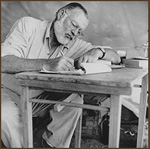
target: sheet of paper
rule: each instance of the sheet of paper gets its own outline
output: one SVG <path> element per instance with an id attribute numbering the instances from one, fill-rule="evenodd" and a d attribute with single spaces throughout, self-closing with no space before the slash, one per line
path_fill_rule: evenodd
<path id="1" fill-rule="evenodd" d="M 110 65 L 111 68 L 114 69 L 124 68 L 126 66 L 124 65 Z"/>
<path id="2" fill-rule="evenodd" d="M 73 75 L 83 75 L 85 72 L 82 70 L 81 69 L 69 71 L 49 71 L 43 68 L 44 69 L 39 72 L 43 73 L 56 74 L 67 74 L 70 75 L 68 74 Z"/>

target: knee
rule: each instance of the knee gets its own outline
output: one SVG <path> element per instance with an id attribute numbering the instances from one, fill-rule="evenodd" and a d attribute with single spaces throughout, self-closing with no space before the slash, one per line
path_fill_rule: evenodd
<path id="1" fill-rule="evenodd" d="M 77 95 L 73 101 L 72 99 L 72 103 L 81 104 L 83 104 L 83 95 L 77 94 Z M 74 111 L 77 115 L 81 115 L 82 111 L 82 108 L 80 108 L 72 107 L 72 111 L 73 109 Z"/>
<path id="2" fill-rule="evenodd" d="M 78 93 L 74 100 L 72 100 L 72 103 L 83 104 L 83 95 L 79 94 Z"/>
<path id="3" fill-rule="evenodd" d="M 7 126 L 9 122 L 10 126 L 15 120 L 17 123 L 18 119 L 17 118 L 19 114 L 19 109 L 18 109 L 16 104 L 11 100 L 6 100 L 8 99 L 4 100 L 6 99 L 2 100 L 1 105 L 2 109 L 1 107 L 1 119 L 3 124 L 7 124 Z"/>

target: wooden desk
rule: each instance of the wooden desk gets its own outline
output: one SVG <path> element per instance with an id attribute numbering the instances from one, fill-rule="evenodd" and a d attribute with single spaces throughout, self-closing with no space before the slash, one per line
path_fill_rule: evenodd
<path id="1" fill-rule="evenodd" d="M 121 111 L 122 103 L 120 95 L 131 95 L 133 86 L 136 85 L 137 80 L 141 80 L 141 87 L 142 85 L 140 100 L 140 112 L 138 132 L 137 145 L 138 148 L 141 148 L 143 144 L 143 135 L 145 119 L 146 103 L 147 82 L 148 76 L 147 78 L 148 70 L 144 69 L 122 68 L 124 69 L 116 69 L 109 73 L 97 74 L 80 76 L 66 75 L 43 74 L 36 72 L 26 72 L 17 74 L 16 77 L 19 81 L 19 83 L 22 87 L 22 113 L 23 121 L 24 143 L 24 147 L 33 147 L 32 121 L 32 102 L 40 102 L 40 100 L 30 99 L 30 92 L 33 90 L 37 90 L 39 89 L 60 92 L 78 93 L 87 94 L 85 93 L 97 94 L 97 95 L 102 93 L 106 94 L 110 94 L 111 101 L 110 112 L 110 117 L 109 140 L 109 148 L 118 148 L 119 146 L 120 131 Z M 86 108 L 85 105 L 74 104 L 75 107 Z M 41 102 L 49 103 L 61 103 L 56 101 L 43 101 Z M 94 109 L 101 110 L 100 106 L 94 106 L 93 110 Z M 62 104 L 68 105 L 68 103 L 64 103 Z"/>

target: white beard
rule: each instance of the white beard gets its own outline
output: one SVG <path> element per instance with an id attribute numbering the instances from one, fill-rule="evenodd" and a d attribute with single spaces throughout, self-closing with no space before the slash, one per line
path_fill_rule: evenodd
<path id="1" fill-rule="evenodd" d="M 54 24 L 54 32 L 57 39 L 59 43 L 64 45 L 68 44 L 69 40 L 70 39 L 66 37 L 65 34 L 65 30 L 63 26 L 63 23 L 59 21 L 56 21 Z"/>

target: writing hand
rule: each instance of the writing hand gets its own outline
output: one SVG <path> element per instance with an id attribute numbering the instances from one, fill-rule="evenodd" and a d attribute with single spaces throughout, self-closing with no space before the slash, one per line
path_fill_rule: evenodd
<path id="1" fill-rule="evenodd" d="M 74 60 L 70 58 L 63 56 L 61 57 L 60 57 L 53 59 L 49 59 L 47 63 L 42 66 L 47 70 L 52 71 L 68 71 L 74 69 Z"/>

